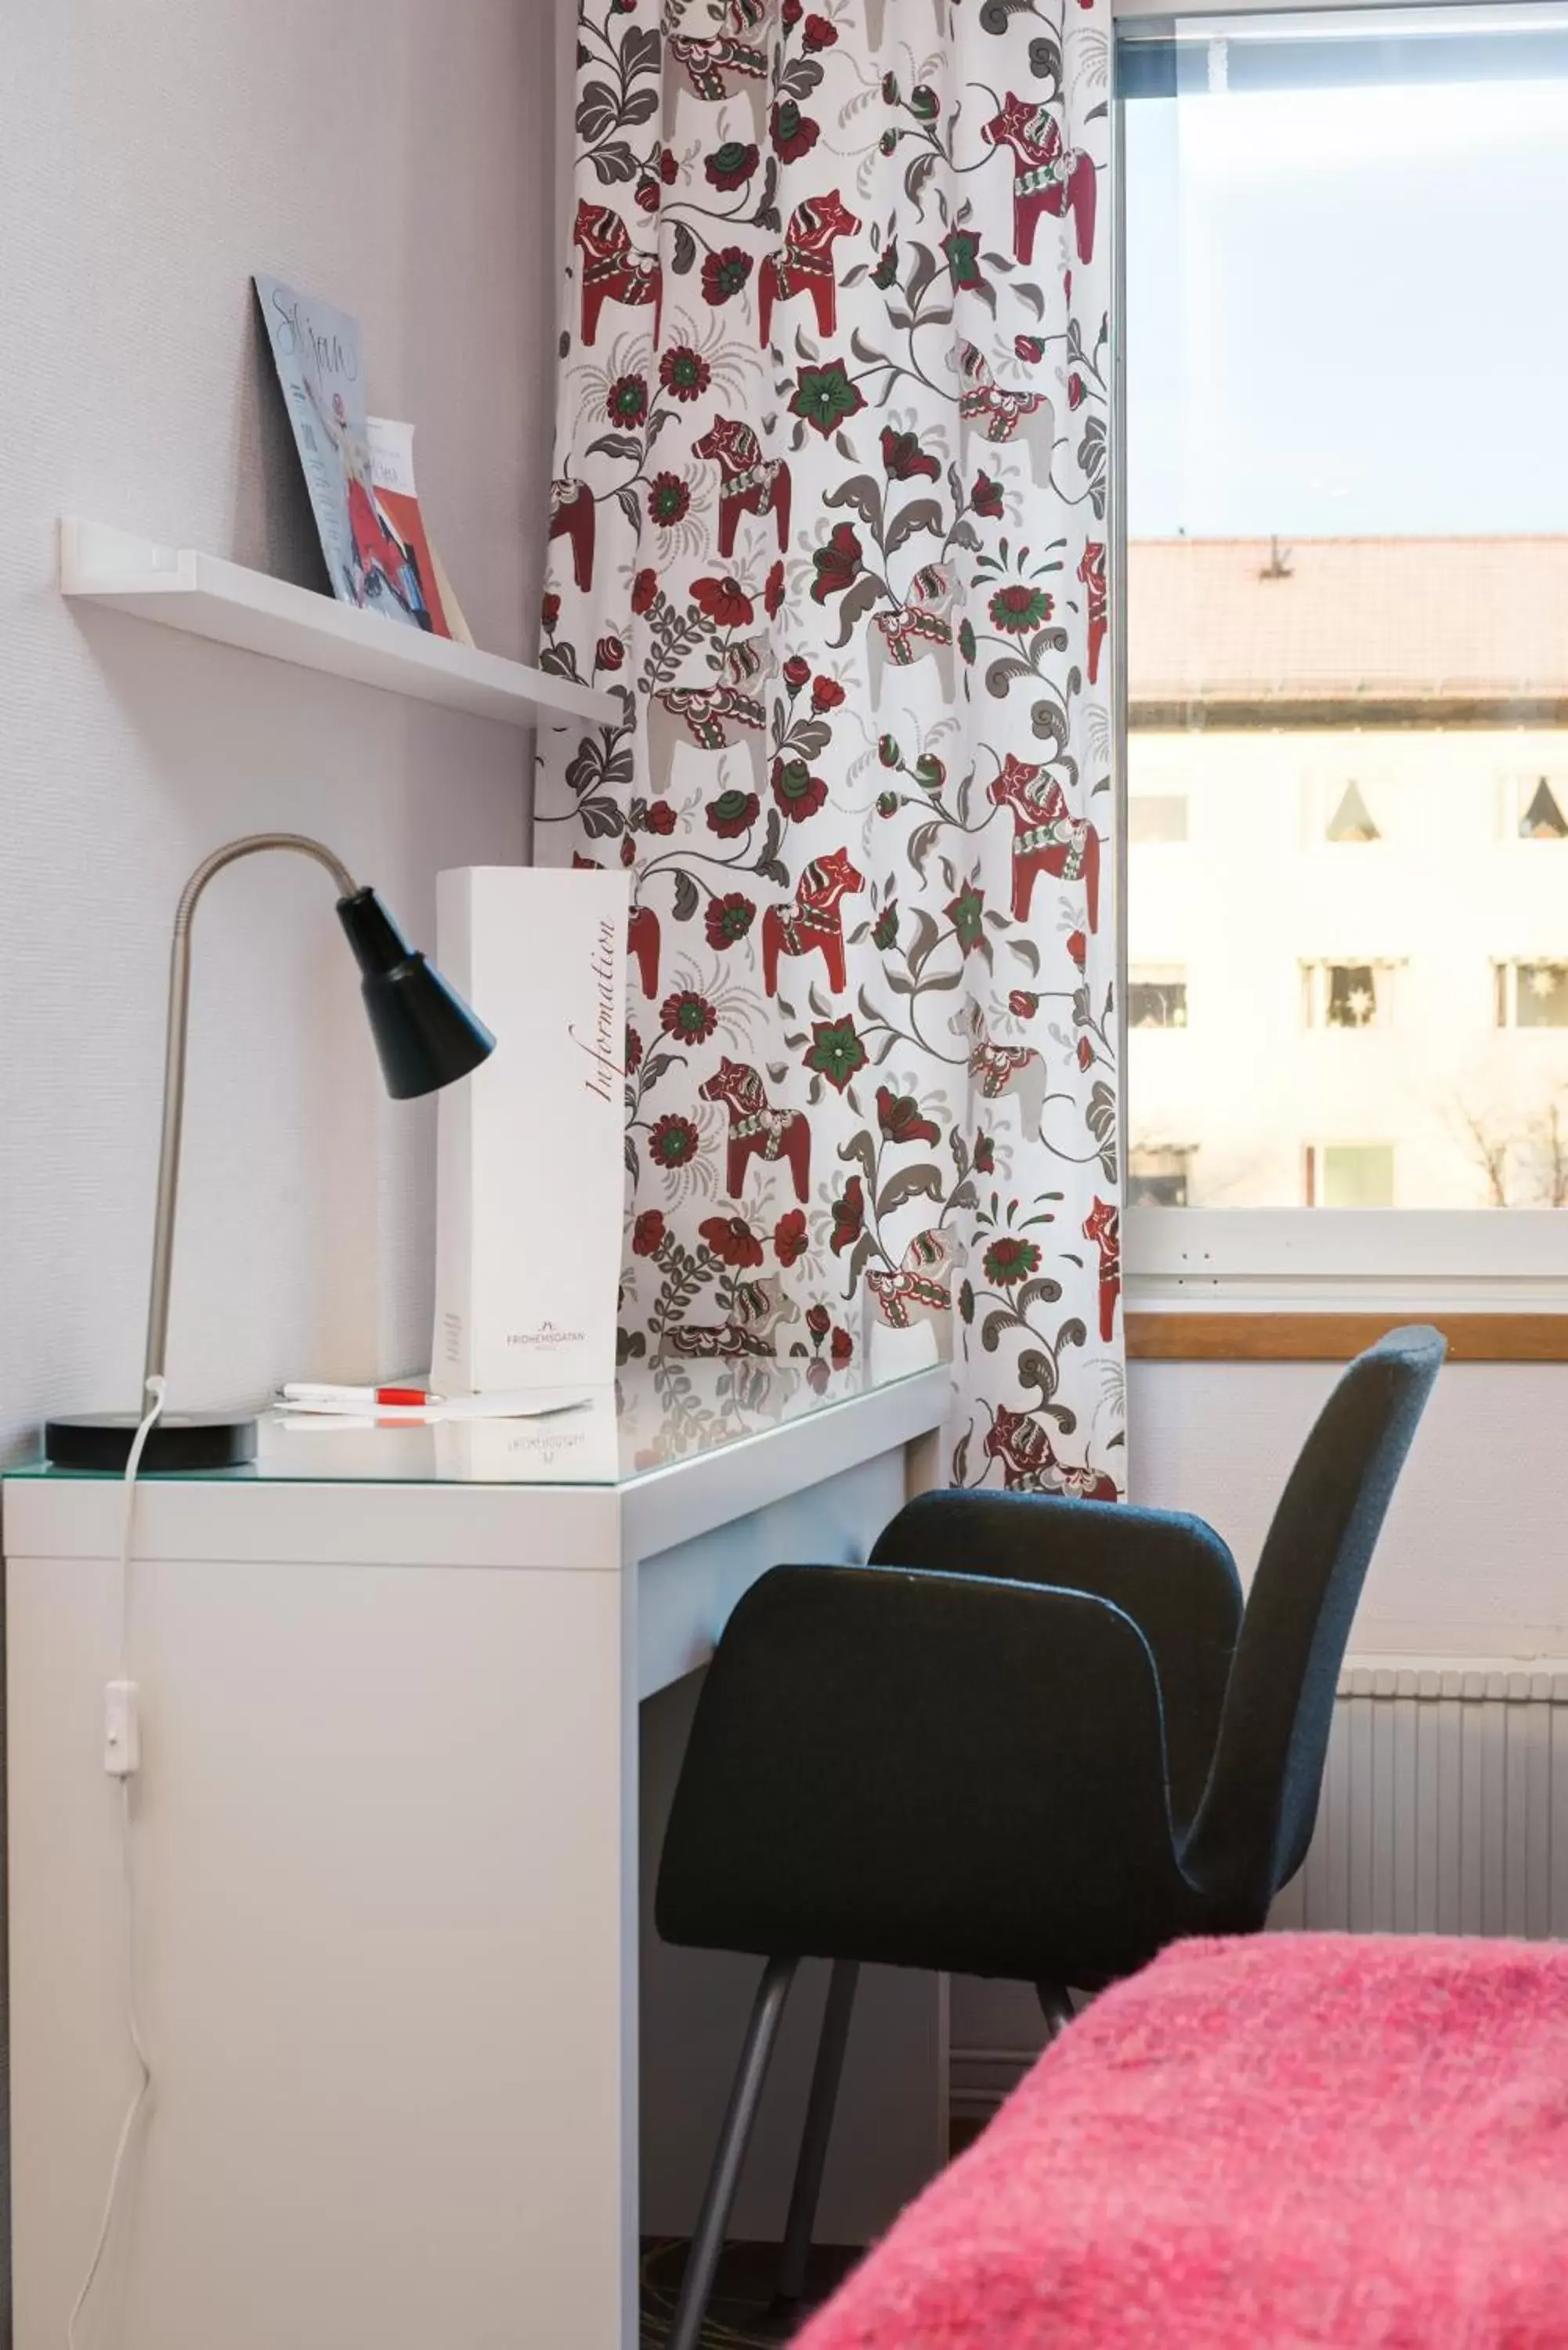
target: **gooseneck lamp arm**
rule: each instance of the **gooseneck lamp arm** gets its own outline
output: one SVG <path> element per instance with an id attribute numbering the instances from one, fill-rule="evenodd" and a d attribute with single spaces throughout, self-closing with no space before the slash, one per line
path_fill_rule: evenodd
<path id="1" fill-rule="evenodd" d="M 495 1039 L 437 971 L 410 944 L 373 889 L 358 886 L 339 858 L 317 840 L 293 833 L 271 832 L 241 837 L 213 851 L 195 868 L 180 897 L 172 934 L 160 1162 L 145 1357 L 145 1379 L 161 1379 L 165 1367 L 183 1119 L 192 919 L 206 885 L 227 865 L 262 851 L 285 850 L 310 857 L 327 870 L 338 889 L 337 913 L 360 972 L 362 999 L 388 1093 L 400 1100 L 428 1094 L 471 1073 L 492 1053 Z M 254 1457 L 257 1435 L 253 1416 L 162 1411 L 145 1435 L 139 1462 L 144 1471 L 205 1471 L 240 1466 Z M 45 1425 L 45 1454 L 59 1468 L 116 1473 L 124 1471 L 141 1416 L 139 1411 L 54 1416 Z"/>
<path id="2" fill-rule="evenodd" d="M 165 1372 L 174 1232 L 182 1146 L 187 1050 L 192 923 L 195 909 L 208 883 L 225 867 L 245 857 L 271 850 L 293 851 L 316 859 L 336 881 L 340 901 L 358 895 L 353 876 L 331 850 L 309 837 L 275 831 L 240 837 L 210 853 L 192 872 L 180 897 L 172 929 L 160 1157 L 143 1382 Z"/>

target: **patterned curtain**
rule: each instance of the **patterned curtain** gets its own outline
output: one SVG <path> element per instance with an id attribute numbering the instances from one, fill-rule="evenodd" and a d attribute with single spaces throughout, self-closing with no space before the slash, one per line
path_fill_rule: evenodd
<path id="1" fill-rule="evenodd" d="M 891 1367 L 933 1339 L 956 1362 L 953 1480 L 1115 1498 L 1122 1482 L 1115 953 L 1106 636 L 1107 0 L 581 0 L 574 200 L 544 618 L 544 666 L 620 693 L 623 728 L 545 738 L 536 814 L 542 859 L 626 865 L 633 875 L 627 1154 L 631 1194 L 621 1322 L 628 1354 L 803 1357 L 818 1379 L 869 1352 Z"/>

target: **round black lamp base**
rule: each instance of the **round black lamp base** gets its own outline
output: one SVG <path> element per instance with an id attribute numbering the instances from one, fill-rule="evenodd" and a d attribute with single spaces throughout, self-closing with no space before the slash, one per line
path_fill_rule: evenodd
<path id="1" fill-rule="evenodd" d="M 234 1419 L 225 1415 L 171 1413 L 155 1421 L 140 1457 L 140 1473 L 210 1471 L 248 1464 L 256 1457 L 257 1429 L 254 1418 Z M 134 1411 L 60 1416 L 46 1421 L 45 1453 L 51 1465 L 63 1470 L 124 1473 L 140 1419 Z"/>

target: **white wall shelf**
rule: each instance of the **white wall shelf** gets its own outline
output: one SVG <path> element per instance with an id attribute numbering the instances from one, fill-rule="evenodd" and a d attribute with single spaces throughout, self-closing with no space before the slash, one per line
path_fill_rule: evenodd
<path id="1" fill-rule="evenodd" d="M 118 528 L 65 517 L 60 524 L 60 585 L 63 594 L 272 658 L 516 726 L 578 722 L 618 725 L 623 720 L 619 701 L 604 692 L 553 677 L 535 668 L 399 624 L 329 597 L 196 550 L 172 548 Z"/>

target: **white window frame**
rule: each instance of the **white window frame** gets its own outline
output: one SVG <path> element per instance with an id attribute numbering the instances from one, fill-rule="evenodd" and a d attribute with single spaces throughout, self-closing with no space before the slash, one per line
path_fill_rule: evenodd
<path id="1" fill-rule="evenodd" d="M 1271 1313 L 1345 1308 L 1412 1318 L 1442 1312 L 1568 1312 L 1568 1210 L 1301 1209 L 1128 1209 L 1123 1218 L 1125 1300 L 1131 1310 L 1224 1309 Z M 1118 904 L 1127 903 L 1126 595 L 1125 181 L 1121 101 L 1114 98 L 1110 221 L 1113 307 L 1111 346 L 1113 433 L 1110 491 L 1113 781 L 1118 812 Z M 1296 0 L 1289 14 L 1378 10 L 1395 24 L 1423 13 L 1413 0 Z M 1181 11 L 1197 34 L 1212 19 L 1220 41 L 1225 16 L 1270 13 L 1255 0 L 1210 0 L 1201 10 Z M 1171 20 L 1170 0 L 1111 0 L 1113 20 Z M 1121 1163 L 1127 1165 L 1127 1035 L 1124 1027 L 1121 1054 Z M 1127 1003 L 1127 938 L 1122 920 L 1120 1003 Z"/>

